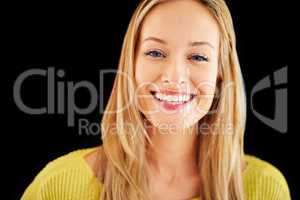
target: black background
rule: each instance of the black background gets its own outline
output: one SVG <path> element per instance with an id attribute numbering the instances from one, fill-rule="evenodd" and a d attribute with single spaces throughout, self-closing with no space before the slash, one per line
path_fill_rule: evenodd
<path id="1" fill-rule="evenodd" d="M 71 81 L 75 83 L 83 80 L 87 80 L 93 83 L 99 91 L 99 69 L 117 69 L 122 42 L 131 16 L 138 1 L 128 0 L 121 1 L 104 1 L 97 4 L 79 3 L 74 2 L 67 4 L 48 2 L 42 4 L 38 2 L 6 5 L 4 9 L 3 38 L 4 45 L 3 64 L 1 68 L 1 78 L 5 83 L 3 100 L 9 100 L 2 104 L 2 149 L 5 183 L 5 199 L 19 199 L 24 190 L 38 172 L 51 160 L 72 150 L 93 146 L 100 144 L 100 135 L 79 135 L 77 127 L 67 127 L 67 114 L 37 115 L 29 115 L 21 111 L 16 105 L 13 98 L 13 85 L 18 76 L 25 71 L 33 68 L 46 69 L 53 66 L 56 70 L 63 69 L 66 73 L 65 77 L 56 80 L 66 82 Z M 258 3 L 251 1 L 237 1 L 226 1 L 232 13 L 237 37 L 237 46 L 241 67 L 245 81 L 248 100 L 247 126 L 245 137 L 245 147 L 246 153 L 255 155 L 271 163 L 280 169 L 287 179 L 293 199 L 299 199 L 299 178 L 296 167 L 298 158 L 297 133 L 294 121 L 297 120 L 296 110 L 292 106 L 292 90 L 291 49 L 296 44 L 293 40 L 293 24 L 296 19 L 290 17 L 290 4 L 274 1 L 270 2 L 262 1 Z M 288 87 L 289 116 L 288 121 L 288 132 L 284 134 L 280 133 L 264 124 L 255 117 L 250 108 L 250 93 L 255 84 L 263 78 L 284 66 L 288 66 L 288 83 L 282 87 Z M 25 82 L 22 91 L 22 96 L 25 102 L 34 107 L 46 106 L 46 82 L 44 78 L 34 79 Z M 260 113 L 272 118 L 274 114 L 274 90 L 270 89 L 260 93 L 254 98 L 254 106 Z M 89 103 L 89 94 L 82 90 L 76 96 L 76 103 L 83 108 Z M 75 122 L 80 118 L 86 118 L 93 122 L 100 122 L 101 116 L 96 109 L 93 113 L 83 116 L 76 116 Z M 114 78 L 105 79 L 104 101 L 108 99 Z"/>

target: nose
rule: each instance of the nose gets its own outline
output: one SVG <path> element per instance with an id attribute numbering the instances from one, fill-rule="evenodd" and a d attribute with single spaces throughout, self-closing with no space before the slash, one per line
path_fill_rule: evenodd
<path id="1" fill-rule="evenodd" d="M 188 68 L 181 62 L 173 62 L 173 64 L 167 64 L 167 65 L 161 76 L 161 79 L 163 83 L 174 84 L 179 85 L 186 84 L 188 80 Z"/>

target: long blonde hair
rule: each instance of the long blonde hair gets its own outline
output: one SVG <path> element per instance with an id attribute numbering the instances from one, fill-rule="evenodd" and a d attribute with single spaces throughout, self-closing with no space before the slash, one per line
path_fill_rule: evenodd
<path id="1" fill-rule="evenodd" d="M 242 173 L 242 167 L 244 155 L 243 144 L 244 133 L 246 117 L 246 101 L 244 89 L 244 85 L 241 73 L 236 50 L 236 42 L 232 19 L 228 8 L 223 0 L 197 0 L 208 8 L 218 23 L 220 31 L 220 36 L 219 73 L 217 80 L 217 90 L 220 94 L 218 98 L 214 98 L 211 109 L 217 111 L 212 114 L 204 116 L 197 124 L 205 123 L 221 125 L 221 123 L 231 125 L 231 133 L 229 134 L 225 128 L 220 128 L 212 132 L 208 132 L 200 135 L 199 160 L 199 173 L 202 183 L 200 193 L 203 200 L 244 200 Z M 147 142 L 151 142 L 147 133 L 142 115 L 133 102 L 132 104 L 136 86 L 134 82 L 134 69 L 135 50 L 142 22 L 147 13 L 154 7 L 165 0 L 144 0 L 139 4 L 132 17 L 127 31 L 125 37 L 119 62 L 118 70 L 110 97 L 101 122 L 103 144 L 100 153 L 103 176 L 98 176 L 103 185 L 100 200 L 122 200 L 126 199 L 135 200 L 145 200 L 150 199 L 149 194 L 149 188 L 147 176 L 148 163 L 145 155 Z M 226 88 L 226 83 L 232 83 L 231 89 Z"/>

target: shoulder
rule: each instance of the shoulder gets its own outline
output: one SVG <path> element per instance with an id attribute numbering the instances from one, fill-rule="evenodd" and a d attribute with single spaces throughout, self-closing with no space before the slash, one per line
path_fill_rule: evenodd
<path id="1" fill-rule="evenodd" d="M 290 194 L 289 188 L 286 180 L 282 172 L 272 164 L 257 157 L 249 155 L 245 155 L 245 160 L 247 164 L 246 168 L 243 173 L 245 191 L 249 199 L 272 199 L 287 200 L 291 199 Z"/>
<path id="2" fill-rule="evenodd" d="M 38 173 L 34 179 L 26 189 L 21 199 L 23 200 L 36 199 L 73 199 L 76 194 L 76 198 L 81 195 L 81 199 L 86 199 L 85 195 L 88 193 L 93 193 L 94 195 L 97 191 L 96 178 L 93 174 L 92 170 L 88 166 L 83 157 L 88 154 L 98 147 L 92 147 L 94 148 L 79 149 L 65 154 L 51 161 Z"/>
<path id="3" fill-rule="evenodd" d="M 84 159 L 83 161 L 84 156 L 96 148 L 88 148 L 84 149 L 80 149 L 69 152 L 47 163 L 47 164 L 39 173 L 36 178 L 42 179 L 46 179 L 53 176 L 54 175 L 73 171 L 85 169 L 83 163 Z"/>

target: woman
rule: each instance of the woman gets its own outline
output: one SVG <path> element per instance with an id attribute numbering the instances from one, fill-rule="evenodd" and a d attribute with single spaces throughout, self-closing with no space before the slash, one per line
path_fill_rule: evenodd
<path id="1" fill-rule="evenodd" d="M 244 154 L 243 141 L 246 113 L 244 88 L 236 50 L 234 29 L 229 11 L 223 0 L 145 0 L 140 3 L 131 20 L 125 37 L 118 70 L 113 89 L 101 123 L 103 145 L 93 148 L 77 150 L 50 162 L 37 176 L 24 193 L 22 199 L 67 199 L 138 200 L 145 199 L 149 200 L 164 199 L 240 200 L 275 199 L 286 200 L 290 199 L 288 186 L 281 172 L 270 164 L 255 157 Z"/>

